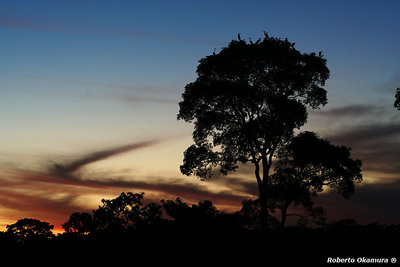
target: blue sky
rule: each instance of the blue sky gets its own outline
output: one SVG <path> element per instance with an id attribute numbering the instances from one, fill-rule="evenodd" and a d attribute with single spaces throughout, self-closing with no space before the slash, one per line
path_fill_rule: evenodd
<path id="1" fill-rule="evenodd" d="M 399 51 L 400 33 L 400 1 L 138 1 L 13 1 L 1 0 L 0 6 L 0 165 L 4 170 L 0 177 L 4 185 L 0 191 L 7 204 L 3 204 L 6 211 L 0 213 L 0 226 L 13 221 L 26 211 L 13 200 L 18 195 L 58 203 L 68 195 L 72 199 L 68 207 L 85 208 L 93 207 L 104 195 L 114 196 L 121 191 L 136 188 L 109 187 L 98 193 L 88 192 L 77 195 L 63 187 L 52 196 L 43 188 L 33 187 L 16 189 L 11 181 L 23 181 L 21 174 L 29 171 L 42 172 L 52 163 L 67 160 L 100 150 L 146 140 L 161 139 L 165 140 L 148 149 L 116 156 L 87 166 L 83 172 L 89 178 L 104 176 L 132 181 L 154 178 L 160 184 L 172 181 L 181 185 L 197 185 L 198 180 L 179 176 L 183 150 L 191 143 L 192 126 L 176 120 L 181 93 L 185 85 L 195 79 L 198 60 L 225 46 L 240 33 L 243 38 L 255 40 L 262 37 L 264 30 L 274 37 L 287 38 L 302 52 L 323 52 L 331 72 L 331 78 L 327 81 L 328 105 L 318 112 L 311 112 L 307 129 L 311 129 L 335 142 L 352 147 L 354 155 L 362 159 L 365 167 L 364 175 L 366 184 L 381 183 L 398 183 L 397 164 L 389 160 L 399 155 L 400 115 L 393 107 L 395 89 L 400 86 L 400 55 Z M 215 195 L 229 189 L 221 185 L 201 183 L 202 192 L 215 192 L 214 200 L 223 207 L 238 206 L 231 201 L 229 205 Z M 42 216 L 48 220 L 62 221 L 73 208 L 61 212 L 50 209 Z M 156 191 L 152 186 L 153 196 L 174 196 L 175 192 Z M 188 200 L 198 200 L 201 194 L 195 195 L 186 194 Z M 239 196 L 251 196 L 250 192 L 235 192 Z M 385 161 L 374 160 L 379 154 Z M 372 137 L 377 133 L 382 139 Z"/>
<path id="2" fill-rule="evenodd" d="M 367 90 L 385 80 L 389 80 L 400 71 L 398 66 L 399 58 L 398 48 L 400 19 L 397 15 L 398 1 L 281 1 L 277 2 L 267 1 L 96 1 L 1 1 L 0 14 L 2 18 L 2 71 L 10 75 L 28 74 L 41 75 L 45 77 L 84 80 L 141 86 L 171 87 L 176 90 L 194 78 L 197 60 L 226 44 L 240 33 L 247 38 L 258 39 L 264 30 L 272 35 L 296 42 L 297 48 L 304 52 L 323 51 L 333 72 L 329 86 L 346 87 L 334 90 Z M 343 85 L 343 79 L 349 83 Z"/>

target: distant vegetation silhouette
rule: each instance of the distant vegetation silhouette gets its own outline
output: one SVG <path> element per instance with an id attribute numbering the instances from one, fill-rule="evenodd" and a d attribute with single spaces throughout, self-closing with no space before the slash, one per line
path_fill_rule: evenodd
<path id="1" fill-rule="evenodd" d="M 400 109 L 400 88 L 397 88 L 396 92 L 395 97 L 394 107 L 398 109 L 399 111 Z"/>
<path id="2" fill-rule="evenodd" d="M 189 255 L 195 258 L 204 253 L 196 262 L 206 262 L 218 260 L 251 263 L 255 263 L 260 261 L 285 263 L 289 261 L 300 262 L 305 259 L 309 262 L 326 262 L 327 257 L 342 254 L 359 256 L 368 253 L 383 253 L 387 256 L 399 251 L 398 241 L 400 237 L 400 225 L 383 225 L 377 224 L 359 225 L 353 218 L 336 222 L 326 222 L 309 228 L 302 218 L 297 226 L 293 224 L 284 228 L 277 218 L 269 215 L 270 231 L 266 232 L 261 229 L 259 200 L 244 200 L 239 211 L 231 213 L 219 211 L 210 200 L 204 200 L 191 205 L 178 198 L 174 200 L 161 200 L 157 203 L 152 202 L 144 204 L 144 193 L 124 192 L 114 199 L 103 199 L 101 205 L 90 213 L 73 213 L 63 225 L 64 232 L 57 235 L 52 234 L 53 224 L 35 219 L 22 219 L 8 226 L 6 232 L 0 232 L 0 250 L 7 255 L 7 250 L 26 255 L 45 255 L 42 253 L 63 253 L 63 257 L 86 257 L 91 253 L 93 260 L 112 259 L 131 259 L 128 257 L 154 257 L 163 255 L 163 257 L 184 257 Z M 219 257 L 223 251 L 228 252 L 227 256 Z"/>

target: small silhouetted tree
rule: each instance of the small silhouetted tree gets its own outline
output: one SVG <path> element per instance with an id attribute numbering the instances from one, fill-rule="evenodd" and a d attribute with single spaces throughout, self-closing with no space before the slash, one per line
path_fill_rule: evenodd
<path id="1" fill-rule="evenodd" d="M 81 213 L 78 212 L 71 214 L 69 220 L 62 225 L 66 233 L 74 233 L 78 234 L 83 235 L 89 234 L 93 229 L 93 218 L 91 214 L 87 213 Z"/>
<path id="2" fill-rule="evenodd" d="M 26 243 L 24 242 L 43 240 L 48 240 L 54 236 L 52 232 L 54 226 L 47 222 L 44 222 L 36 219 L 28 218 L 24 218 L 17 221 L 16 223 L 6 226 L 8 234 L 12 235 L 19 242 Z"/>
<path id="3" fill-rule="evenodd" d="M 254 165 L 255 176 L 258 186 L 263 224 L 266 228 L 268 215 L 268 187 L 271 167 L 277 150 L 284 142 L 292 137 L 294 130 L 304 125 L 307 119 L 307 107 L 315 109 L 327 103 L 326 90 L 322 88 L 329 76 L 329 70 L 321 53 L 302 53 L 297 50 L 294 43 L 269 36 L 265 33 L 264 38 L 254 42 L 240 39 L 232 41 L 218 53 L 214 53 L 200 60 L 197 69 L 198 77 L 194 82 L 187 84 L 179 105 L 180 109 L 177 118 L 194 124 L 193 138 L 194 142 L 184 153 L 183 163 L 179 168 L 184 175 L 194 175 L 203 178 L 211 177 L 213 167 L 219 166 L 223 175 L 238 168 L 238 163 L 250 163 Z"/>
<path id="4" fill-rule="evenodd" d="M 122 192 L 117 198 L 108 200 L 104 199 L 101 200 L 102 204 L 98 209 L 93 212 L 94 223 L 96 230 L 105 230 L 115 232 L 135 229 L 139 227 L 157 222 L 160 220 L 162 215 L 161 206 L 155 203 L 151 203 L 145 206 L 142 202 L 144 196 L 143 192 L 139 194 L 130 192 L 126 193 Z"/>
<path id="5" fill-rule="evenodd" d="M 399 111 L 400 109 L 400 88 L 397 88 L 397 90 L 395 96 L 394 107 L 398 109 Z"/>
<path id="6" fill-rule="evenodd" d="M 207 226 L 207 224 L 211 223 L 219 213 L 217 209 L 211 201 L 207 200 L 199 201 L 198 204 L 194 204 L 190 206 L 186 203 L 181 200 L 181 198 L 177 198 L 175 201 L 169 200 L 162 200 L 163 207 L 167 215 L 173 218 L 174 222 L 181 225 L 186 224 L 187 226 L 200 225 Z"/>
<path id="7" fill-rule="evenodd" d="M 244 218 L 243 223 L 244 226 L 249 229 L 257 229 L 261 228 L 261 211 L 260 206 L 259 199 L 250 199 L 246 200 L 243 200 L 241 209 L 238 213 Z"/>
<path id="8" fill-rule="evenodd" d="M 191 208 L 190 207 L 187 203 L 182 201 L 182 199 L 178 197 L 175 201 L 171 200 L 161 200 L 163 208 L 166 212 L 167 215 L 177 222 L 181 222 L 187 220 L 188 217 L 190 217 Z"/>
<path id="9" fill-rule="evenodd" d="M 242 206 L 239 212 L 237 213 L 240 217 L 241 224 L 244 228 L 252 230 L 262 229 L 261 218 L 261 207 L 259 199 L 246 199 L 242 201 Z M 279 229 L 279 221 L 273 216 L 269 215 L 268 222 L 268 228 L 275 231 Z M 269 206 L 270 208 L 271 199 L 269 199 Z"/>
<path id="10" fill-rule="evenodd" d="M 281 224 L 282 228 L 286 224 L 287 211 L 290 205 L 302 206 L 307 213 L 301 218 L 310 217 L 318 218 L 323 214 L 323 210 L 318 207 L 314 207 L 314 199 L 319 192 L 323 191 L 324 186 L 334 189 L 346 198 L 348 198 L 354 193 L 355 187 L 355 183 L 362 181 L 361 166 L 362 164 L 360 160 L 351 159 L 350 149 L 344 146 L 338 146 L 332 145 L 329 141 L 322 139 L 312 132 L 302 132 L 292 139 L 288 145 L 282 148 L 279 154 L 279 160 L 276 165 L 275 172 L 271 177 L 270 192 L 274 207 L 279 209 L 281 213 Z"/>

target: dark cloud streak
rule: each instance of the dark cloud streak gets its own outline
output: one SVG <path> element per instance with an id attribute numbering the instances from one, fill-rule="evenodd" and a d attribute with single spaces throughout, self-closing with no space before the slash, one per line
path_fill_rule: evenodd
<path id="1" fill-rule="evenodd" d="M 373 111 L 376 107 L 374 106 L 369 105 L 365 104 L 356 104 L 354 105 L 349 105 L 341 107 L 329 109 L 330 110 L 315 110 L 309 111 L 313 114 L 321 116 L 337 117 L 342 116 L 357 116 L 364 115 L 369 112 Z"/>
<path id="2" fill-rule="evenodd" d="M 152 140 L 150 141 L 146 141 L 117 147 L 88 154 L 67 164 L 60 164 L 56 163 L 50 168 L 50 172 L 59 175 L 63 177 L 67 177 L 82 167 L 86 165 L 118 155 L 127 152 L 134 150 L 151 146 L 160 141 L 157 140 Z"/>
<path id="3" fill-rule="evenodd" d="M 108 99 L 106 100 L 113 99 L 121 102 L 136 103 L 146 103 L 169 104 L 173 104 L 177 106 L 178 100 L 172 99 L 145 96 L 141 97 L 126 93 L 125 94 L 121 94 L 102 92 L 90 93 L 92 92 L 81 92 L 77 91 L 73 92 L 69 91 L 65 91 L 61 92 L 57 91 L 39 90 L 31 89 L 27 90 L 9 89 L 1 88 L 0 91 L 5 91 L 15 93 L 20 93 L 33 95 L 37 96 L 64 97 L 73 97 L 95 99 Z"/>
<path id="4" fill-rule="evenodd" d="M 389 183 L 383 183 L 365 184 L 357 187 L 356 192 L 348 201 L 335 192 L 331 191 L 321 195 L 316 199 L 316 204 L 326 208 L 328 218 L 337 220 L 349 218 L 355 218 L 360 223 L 377 223 L 400 224 L 400 213 L 398 207 L 398 203 L 400 203 L 400 181 Z"/>
<path id="5" fill-rule="evenodd" d="M 131 85 L 120 84 L 110 83 L 91 81 L 80 80 L 74 79 L 55 77 L 49 77 L 40 75 L 30 74 L 17 74 L 16 76 L 33 80 L 45 81 L 49 82 L 62 83 L 87 86 L 98 88 L 119 89 L 131 91 L 146 91 L 144 92 L 153 91 L 158 92 L 173 91 L 165 88 L 159 89 L 149 86 L 140 87 Z"/>
<path id="6" fill-rule="evenodd" d="M 350 129 L 344 130 L 338 133 L 324 136 L 329 140 L 338 145 L 345 145 L 352 148 L 352 153 L 354 157 L 360 158 L 363 162 L 363 170 L 378 172 L 382 174 L 391 174 L 391 175 L 400 173 L 400 123 L 392 122 L 393 123 L 372 124 L 356 126 Z"/>
<path id="7" fill-rule="evenodd" d="M 346 143 L 351 144 L 357 146 L 365 144 L 375 143 L 378 141 L 387 141 L 394 137 L 400 137 L 400 124 L 396 123 L 391 123 L 393 124 L 387 123 L 389 124 L 384 124 L 362 125 L 349 129 L 332 136 L 328 136 L 328 139 L 333 141 L 337 143 Z"/>
<path id="8" fill-rule="evenodd" d="M 318 116 L 322 116 L 332 118 L 354 119 L 355 118 L 363 118 L 367 120 L 373 119 L 377 117 L 380 117 L 387 112 L 387 107 L 383 105 L 371 104 L 367 104 L 352 104 L 333 108 L 325 110 L 309 110 L 310 114 Z"/>

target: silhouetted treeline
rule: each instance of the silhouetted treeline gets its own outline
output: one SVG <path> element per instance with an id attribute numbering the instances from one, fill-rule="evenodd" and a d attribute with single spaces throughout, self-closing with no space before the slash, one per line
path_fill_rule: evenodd
<path id="1" fill-rule="evenodd" d="M 27 218 L 19 220 L 14 224 L 7 226 L 6 232 L 0 232 L 1 251 L 16 251 L 35 254 L 61 252 L 71 256 L 84 256 L 90 254 L 98 260 L 102 257 L 138 257 L 149 255 L 156 257 L 179 257 L 189 255 L 199 257 L 196 261 L 206 261 L 218 255 L 222 259 L 246 262 L 256 262 L 260 260 L 284 262 L 301 262 L 305 259 L 323 264 L 327 257 L 370 255 L 392 257 L 399 251 L 400 225 L 384 225 L 378 224 L 360 225 L 351 219 L 310 227 L 303 223 L 283 228 L 278 220 L 272 217 L 270 221 L 270 231 L 266 232 L 262 229 L 259 216 L 260 210 L 258 202 L 253 200 L 243 201 L 241 210 L 234 213 L 227 213 L 218 210 L 211 201 L 206 200 L 190 205 L 178 198 L 174 200 L 161 200 L 158 204 L 153 202 L 144 204 L 144 194 L 122 193 L 117 198 L 108 200 L 103 199 L 101 205 L 91 213 L 73 213 L 63 225 L 65 232 L 56 236 L 52 232 L 53 226 L 46 222 Z M 269 256 L 265 257 L 266 252 Z"/>

